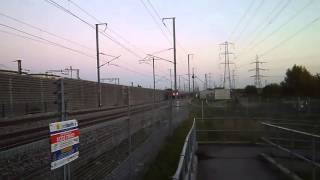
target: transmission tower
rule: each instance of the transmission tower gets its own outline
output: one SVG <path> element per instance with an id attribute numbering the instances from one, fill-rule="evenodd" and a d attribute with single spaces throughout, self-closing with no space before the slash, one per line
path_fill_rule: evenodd
<path id="1" fill-rule="evenodd" d="M 208 81 L 207 74 L 205 74 L 205 78 L 204 89 L 207 90 L 208 88 Z"/>
<path id="2" fill-rule="evenodd" d="M 223 47 L 223 51 L 219 54 L 224 56 L 224 63 L 220 63 L 223 64 L 224 64 L 224 68 L 223 81 L 223 89 L 224 87 L 226 90 L 227 85 L 226 87 L 227 82 L 228 84 L 229 89 L 232 89 L 231 75 L 230 68 L 230 64 L 234 64 L 230 62 L 230 60 L 229 55 L 234 53 L 229 52 L 229 49 L 230 45 L 233 45 L 233 43 L 227 42 L 227 41 L 219 45 L 221 50 Z"/>
<path id="3" fill-rule="evenodd" d="M 232 85 L 233 89 L 236 89 L 236 77 L 237 75 L 235 73 L 235 69 L 233 69 L 232 72 Z"/>
<path id="4" fill-rule="evenodd" d="M 249 76 L 254 78 L 254 85 L 258 88 L 262 88 L 262 84 L 261 81 L 262 77 L 267 77 L 263 75 L 262 75 L 260 71 L 266 71 L 267 69 L 260 68 L 260 65 L 264 64 L 262 63 L 267 63 L 265 62 L 259 61 L 259 58 L 257 54 L 256 57 L 255 61 L 250 64 L 255 64 L 255 68 L 253 69 L 248 70 L 251 71 L 255 71 L 255 75 Z"/>
<path id="5" fill-rule="evenodd" d="M 208 82 L 209 80 L 208 84 L 209 88 L 212 88 L 212 75 L 213 74 L 209 73 Z"/>

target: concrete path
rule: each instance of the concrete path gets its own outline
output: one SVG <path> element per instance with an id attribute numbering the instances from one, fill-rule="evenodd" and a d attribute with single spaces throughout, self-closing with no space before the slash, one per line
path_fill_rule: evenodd
<path id="1" fill-rule="evenodd" d="M 270 164 L 261 159 L 258 155 L 262 152 L 269 150 L 264 147 L 252 145 L 199 145 L 198 154 L 199 161 L 198 166 L 198 179 L 201 180 L 282 180 L 287 179 L 281 173 Z"/>

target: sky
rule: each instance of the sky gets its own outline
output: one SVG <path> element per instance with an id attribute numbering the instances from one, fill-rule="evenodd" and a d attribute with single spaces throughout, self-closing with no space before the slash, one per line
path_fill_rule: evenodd
<path id="1" fill-rule="evenodd" d="M 96 62 L 96 38 L 95 29 L 91 27 L 98 23 L 107 23 L 107 27 L 100 25 L 99 44 L 101 53 L 120 57 L 109 64 L 101 67 L 101 78 L 120 78 L 120 84 L 130 85 L 132 81 L 135 86 L 139 84 L 145 87 L 152 87 L 152 65 L 139 62 L 149 54 L 165 50 L 154 55 L 173 61 L 172 20 L 166 20 L 164 25 L 160 19 L 164 17 L 175 17 L 178 85 L 180 75 L 180 89 L 188 88 L 187 75 L 187 54 L 193 54 L 190 59 L 190 68 L 194 70 L 197 77 L 196 83 L 202 88 L 206 73 L 209 81 L 208 86 L 220 85 L 224 70 L 222 50 L 220 45 L 226 41 L 230 42 L 229 50 L 230 54 L 230 70 L 235 72 L 236 87 L 240 88 L 253 83 L 254 71 L 248 71 L 256 66 L 252 63 L 258 55 L 260 61 L 266 62 L 260 67 L 268 70 L 260 72 L 267 77 L 263 78 L 262 83 L 277 83 L 283 80 L 286 70 L 296 64 L 303 65 L 314 74 L 320 72 L 319 50 L 320 35 L 320 1 L 316 0 L 170 0 L 71 0 L 12 0 L 8 1 L 0 1 L 0 69 L 16 70 L 16 64 L 13 60 L 22 59 L 22 67 L 30 73 L 44 73 L 48 70 L 58 70 L 72 67 L 80 70 L 81 79 L 97 81 Z M 173 63 L 161 60 L 155 60 L 156 88 L 167 88 L 171 86 L 170 77 L 170 68 L 173 80 Z M 81 20 L 52 5 L 56 2 Z M 100 55 L 101 64 L 111 60 L 110 56 Z"/>

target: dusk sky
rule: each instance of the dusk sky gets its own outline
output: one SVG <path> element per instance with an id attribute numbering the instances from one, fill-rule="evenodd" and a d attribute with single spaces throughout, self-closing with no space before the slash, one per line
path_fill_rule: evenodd
<path id="1" fill-rule="evenodd" d="M 150 53 L 172 48 L 172 21 L 166 21 L 166 28 L 162 23 L 159 17 L 176 17 L 177 57 L 177 74 L 182 75 L 181 82 L 181 89 L 183 89 L 183 83 L 187 84 L 187 53 L 194 54 L 191 64 L 195 69 L 197 76 L 204 81 L 204 73 L 211 74 L 212 80 L 219 86 L 223 68 L 223 59 L 219 57 L 220 49 L 219 44 L 229 41 L 235 44 L 229 48 L 234 55 L 229 56 L 235 65 L 231 65 L 231 69 L 235 69 L 237 87 L 242 87 L 248 84 L 253 84 L 253 79 L 249 77 L 255 73 L 247 71 L 255 67 L 251 64 L 257 54 L 266 63 L 261 66 L 269 70 L 262 73 L 267 76 L 263 81 L 269 83 L 282 81 L 286 70 L 295 64 L 304 65 L 313 73 L 320 73 L 319 49 L 320 35 L 320 0 L 315 0 L 89 0 L 2 0 L 0 7 L 0 69 L 16 70 L 16 63 L 11 61 L 18 59 L 23 59 L 23 68 L 30 70 L 30 73 L 43 73 L 50 69 L 63 69 L 70 66 L 80 69 L 80 77 L 83 79 L 96 81 L 96 71 L 95 30 L 74 17 L 51 4 L 48 2 L 56 2 L 71 12 L 93 25 L 97 23 L 109 23 L 106 31 L 116 42 L 120 42 L 124 48 L 100 34 L 100 52 L 116 56 L 122 55 L 110 65 L 101 67 L 101 78 L 119 77 L 121 84 L 127 85 L 133 82 L 149 88 L 152 83 L 152 66 L 147 64 L 138 64 L 140 60 Z M 163 61 L 156 61 L 157 88 L 170 87 L 169 76 L 169 68 L 173 68 L 173 64 Z M 171 50 L 156 55 L 173 61 L 173 51 Z M 72 49 L 82 53 L 82 54 L 60 47 L 49 45 L 45 39 Z M 74 42 L 67 41 L 48 34 L 44 30 Z M 106 56 L 101 56 L 101 63 L 107 61 Z M 36 29 L 21 23 L 27 23 L 39 29 Z M 80 9 L 81 8 L 89 13 L 93 18 Z M 35 39 L 39 41 L 26 39 L 26 37 Z M 148 14 L 153 13 L 154 19 Z M 102 25 L 99 30 L 105 30 Z M 22 33 L 21 31 L 29 33 L 29 35 Z M 38 36 L 33 38 L 30 34 Z M 153 8 L 158 12 L 154 13 Z M 17 22 L 13 18 L 22 22 Z"/>

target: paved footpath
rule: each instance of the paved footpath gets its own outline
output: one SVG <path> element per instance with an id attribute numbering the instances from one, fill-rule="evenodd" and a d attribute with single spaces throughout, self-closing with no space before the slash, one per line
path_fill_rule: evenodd
<path id="1" fill-rule="evenodd" d="M 261 146 L 251 145 L 199 145 L 198 154 L 199 161 L 198 168 L 198 178 L 196 179 L 203 180 L 285 180 L 286 178 L 277 169 L 267 162 L 262 159 L 258 156 L 261 152 L 265 152 L 269 149 Z"/>

